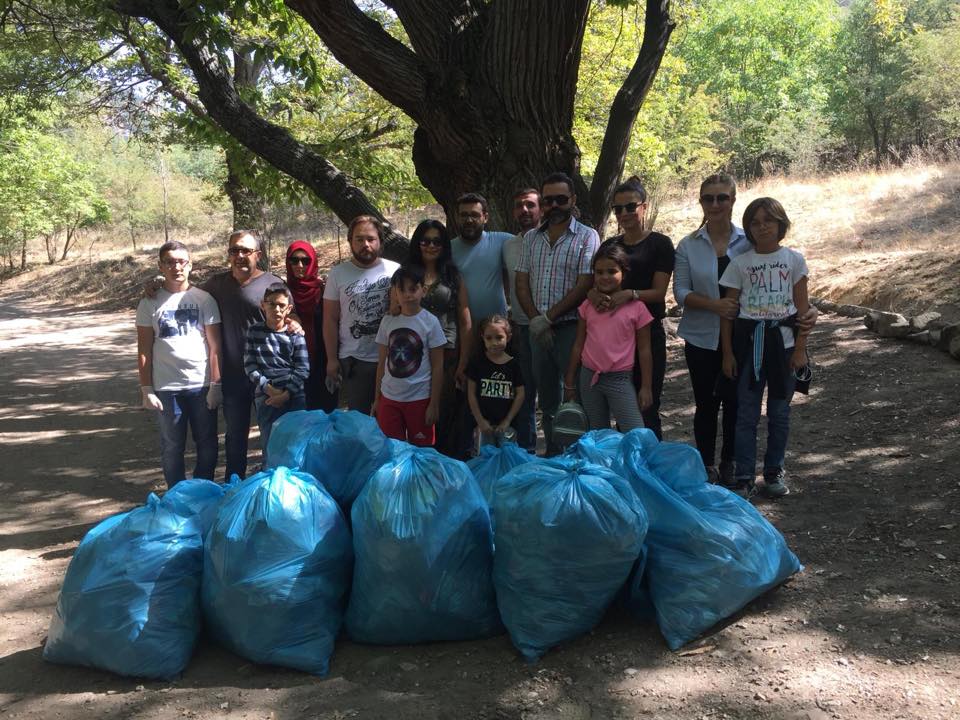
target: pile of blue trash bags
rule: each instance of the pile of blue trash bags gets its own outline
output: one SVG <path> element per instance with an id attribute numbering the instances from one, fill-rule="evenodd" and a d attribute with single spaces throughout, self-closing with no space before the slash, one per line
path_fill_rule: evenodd
<path id="1" fill-rule="evenodd" d="M 43 653 L 47 661 L 93 667 L 131 676 L 169 680 L 186 668 L 202 629 L 216 642 L 250 661 L 326 675 L 340 633 L 362 644 L 403 644 L 486 638 L 506 632 L 523 658 L 534 662 L 552 648 L 592 630 L 613 603 L 621 603 L 640 621 L 655 619 L 670 649 L 684 646 L 802 568 L 780 533 L 747 501 L 728 490 L 708 484 L 697 450 L 684 444 L 659 442 L 649 430 L 589 432 L 558 458 L 540 459 L 511 444 L 486 447 L 467 464 L 385 437 L 371 417 L 340 411 L 292 411 L 275 423 L 268 449 L 271 468 L 223 486 L 204 480 L 181 481 L 160 498 L 151 494 L 144 506 L 104 520 L 85 535 L 69 565 Z"/>

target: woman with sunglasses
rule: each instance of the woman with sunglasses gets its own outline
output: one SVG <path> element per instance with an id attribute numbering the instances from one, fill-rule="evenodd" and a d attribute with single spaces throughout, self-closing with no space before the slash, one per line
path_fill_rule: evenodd
<path id="1" fill-rule="evenodd" d="M 653 366 L 652 373 L 652 404 L 642 411 L 644 425 L 662 439 L 662 429 L 659 410 L 666 367 L 666 336 L 662 321 L 666 314 L 665 295 L 674 266 L 674 248 L 670 237 L 649 228 L 646 221 L 647 194 L 639 178 L 634 175 L 614 189 L 612 209 L 622 233 L 604 242 L 618 244 L 628 254 L 630 270 L 623 278 L 622 290 L 608 294 L 592 288 L 588 297 L 598 311 L 612 310 L 627 302 L 643 301 L 654 318 L 650 325 Z M 639 362 L 635 361 L 633 377 L 635 388 L 639 391 L 642 385 Z"/>
<path id="2" fill-rule="evenodd" d="M 708 176 L 701 184 L 699 198 L 703 219 L 699 228 L 681 240 L 677 248 L 674 296 L 683 313 L 678 330 L 685 343 L 684 353 L 695 397 L 694 438 L 711 482 L 734 486 L 734 439 L 737 411 L 735 383 L 726 382 L 722 372 L 722 353 L 720 347 L 720 319 L 734 319 L 738 313 L 738 303 L 724 296 L 718 280 L 732 259 L 751 248 L 742 228 L 732 222 L 732 212 L 736 199 L 736 181 L 730 174 L 719 173 Z M 719 411 L 723 408 L 722 441 L 719 469 L 716 464 L 716 447 Z"/>
<path id="3" fill-rule="evenodd" d="M 443 222 L 428 219 L 421 222 L 413 232 L 407 262 L 423 266 L 425 293 L 420 305 L 437 317 L 443 329 L 446 340 L 444 348 L 444 377 L 440 406 L 440 417 L 437 423 L 436 449 L 448 455 L 458 457 L 464 452 L 458 430 L 460 425 L 455 398 L 456 387 L 466 388 L 465 370 L 469 359 L 472 323 L 466 286 L 453 260 L 450 235 Z"/>
<path id="4" fill-rule="evenodd" d="M 310 365 L 310 374 L 305 384 L 306 408 L 310 410 L 320 409 L 330 413 L 337 405 L 337 396 L 327 390 L 325 383 L 326 355 L 322 334 L 322 298 L 325 282 L 318 274 L 318 264 L 316 252 L 310 243 L 304 240 L 297 240 L 290 244 L 286 253 L 287 285 L 294 299 L 295 310 L 304 330 Z"/>

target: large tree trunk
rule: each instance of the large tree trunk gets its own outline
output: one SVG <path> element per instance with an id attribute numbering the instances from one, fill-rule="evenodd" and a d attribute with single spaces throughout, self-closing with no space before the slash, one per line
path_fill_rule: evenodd
<path id="1" fill-rule="evenodd" d="M 224 190 L 230 200 L 232 208 L 233 228 L 238 229 L 261 230 L 263 219 L 263 199 L 243 181 L 242 168 L 250 162 L 249 153 L 241 149 L 229 148 L 225 151 L 227 171 L 227 178 L 224 184 Z"/>

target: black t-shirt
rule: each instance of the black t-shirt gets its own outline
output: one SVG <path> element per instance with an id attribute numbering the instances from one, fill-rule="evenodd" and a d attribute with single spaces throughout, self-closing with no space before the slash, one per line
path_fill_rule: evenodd
<path id="1" fill-rule="evenodd" d="M 629 255 L 630 269 L 623 281 L 622 288 L 632 290 L 646 290 L 652 288 L 654 272 L 673 273 L 675 260 L 675 251 L 670 237 L 658 232 L 652 232 L 642 241 L 634 245 L 625 244 L 623 235 L 618 235 L 604 242 L 618 243 Z M 666 312 L 665 301 L 664 303 L 647 303 L 648 308 L 655 319 L 664 319 Z"/>
<path id="2" fill-rule="evenodd" d="M 719 284 L 719 280 L 730 263 L 732 258 L 725 254 L 717 258 L 717 264 L 718 268 L 717 277 L 719 292 L 721 298 L 725 296 L 726 288 L 720 285 Z"/>
<path id="3" fill-rule="evenodd" d="M 492 363 L 484 354 L 471 360 L 466 371 L 466 376 L 477 384 L 477 399 L 481 414 L 492 425 L 497 425 L 507 416 L 516 394 L 516 388 L 525 386 L 519 362 L 514 358 L 503 364 Z"/>

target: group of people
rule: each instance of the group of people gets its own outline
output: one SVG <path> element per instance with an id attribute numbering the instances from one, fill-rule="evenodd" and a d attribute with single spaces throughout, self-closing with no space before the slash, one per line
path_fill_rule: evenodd
<path id="1" fill-rule="evenodd" d="M 517 190 L 512 212 L 519 234 L 487 231 L 488 205 L 479 193 L 461 195 L 453 212 L 460 232 L 455 238 L 439 220 L 423 220 L 413 233 L 407 258 L 400 264 L 382 257 L 384 227 L 376 217 L 360 215 L 348 225 L 349 258 L 320 278 L 315 250 L 305 240 L 292 243 L 286 253 L 286 282 L 258 267 L 261 249 L 254 234 L 238 231 L 229 237 L 229 270 L 211 277 L 200 289 L 189 285 L 190 256 L 183 244 L 168 242 L 158 252 L 163 287 L 141 301 L 137 314 L 140 383 L 145 407 L 158 412 L 163 473 L 169 486 L 184 477 L 184 448 L 188 424 L 198 450 L 194 477 L 212 477 L 217 458 L 216 408 L 222 404 L 226 427 L 226 473 L 245 477 L 251 405 L 255 408 L 265 455 L 272 423 L 286 411 L 343 407 L 374 415 L 386 435 L 465 459 L 482 443 L 513 440 L 532 453 L 537 449 L 536 407 L 540 409 L 547 456 L 562 451 L 552 423 L 562 400 L 579 400 L 591 429 L 610 428 L 612 418 L 622 432 L 645 426 L 662 438 L 659 408 L 666 367 L 665 295 L 674 272 L 674 296 L 684 312 L 679 327 L 696 404 L 694 436 L 710 479 L 735 489 L 754 487 L 757 429 L 764 386 L 768 386 L 768 439 L 761 489 L 774 498 L 787 493 L 783 467 L 796 371 L 806 364 L 806 335 L 817 318 L 806 297 L 807 269 L 802 255 L 780 244 L 791 224 L 780 203 L 767 197 L 755 201 L 746 208 L 743 230 L 732 223 L 737 184 L 725 173 L 706 178 L 699 191 L 704 223 L 674 248 L 671 239 L 647 226 L 647 193 L 636 177 L 615 188 L 612 208 L 621 233 L 600 244 L 598 232 L 577 220 L 575 185 L 564 173 L 553 173 L 536 188 Z M 721 462 L 716 462 L 716 436 L 722 409 Z"/>

